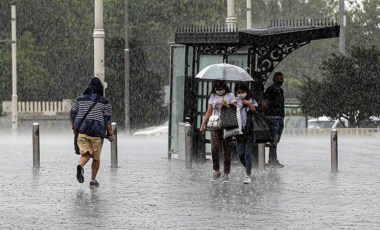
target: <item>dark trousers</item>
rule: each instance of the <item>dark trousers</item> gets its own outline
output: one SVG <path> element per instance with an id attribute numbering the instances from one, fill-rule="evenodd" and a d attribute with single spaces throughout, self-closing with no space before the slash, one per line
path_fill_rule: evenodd
<path id="1" fill-rule="evenodd" d="M 236 136 L 237 142 L 237 150 L 239 158 L 241 162 L 246 169 L 246 173 L 249 174 L 251 174 L 252 166 L 252 162 L 253 142 L 253 135 L 248 135 L 244 134 L 242 135 Z"/>
<path id="2" fill-rule="evenodd" d="M 277 161 L 277 145 L 280 141 L 284 126 L 284 117 L 276 116 L 267 116 L 266 119 L 267 123 L 271 130 L 274 141 L 274 142 L 271 143 L 269 151 L 269 158 L 268 162 L 273 162 Z"/>
<path id="3" fill-rule="evenodd" d="M 224 160 L 224 171 L 225 175 L 230 173 L 231 161 L 231 147 L 232 137 L 229 137 L 224 139 L 223 136 L 223 130 L 212 130 L 214 131 L 210 131 L 211 137 L 211 149 L 213 165 L 213 169 L 216 170 L 220 170 L 220 153 L 223 148 Z"/>

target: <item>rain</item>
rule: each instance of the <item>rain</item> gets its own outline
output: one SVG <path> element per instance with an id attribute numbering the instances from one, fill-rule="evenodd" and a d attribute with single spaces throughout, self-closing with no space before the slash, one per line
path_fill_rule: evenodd
<path id="1" fill-rule="evenodd" d="M 0 143 L 2 147 L 0 203 L 0 225 L 2 229 L 266 229 L 380 229 L 378 198 L 380 183 L 376 176 L 380 174 L 380 80 L 377 75 L 380 70 L 380 3 L 372 0 L 172 0 L 96 0 L 87 1 L 1 0 L 0 8 Z M 233 149 L 229 183 L 209 181 L 213 171 L 209 141 L 210 135 L 207 131 L 204 139 L 199 133 L 201 119 L 205 112 L 203 100 L 210 94 L 211 82 L 207 82 L 199 88 L 195 81 L 187 82 L 186 77 L 193 79 L 205 66 L 227 61 L 252 74 L 254 90 L 258 82 L 265 88 L 270 86 L 274 72 L 281 71 L 285 76 L 285 128 L 278 149 L 278 156 L 285 167 L 260 169 L 254 161 L 251 184 L 243 184 L 244 167 Z M 256 69 L 248 64 L 247 47 L 233 47 L 226 52 L 243 54 L 244 58 L 228 59 L 219 52 L 191 56 L 186 59 L 180 49 L 185 44 L 174 44 L 184 29 L 206 32 L 222 30 L 228 18 L 228 5 L 233 2 L 237 31 L 250 31 L 251 35 L 277 26 L 302 28 L 303 23 L 311 23 L 315 27 L 327 25 L 339 26 L 338 36 L 325 34 L 323 39 L 300 40 L 290 46 L 286 44 L 276 51 L 285 58 L 276 62 L 264 81 L 257 81 Z M 95 189 L 88 186 L 91 169 L 90 163 L 84 167 L 85 181 L 82 185 L 75 178 L 78 156 L 74 154 L 73 137 L 70 120 L 70 110 L 73 100 L 82 94 L 91 77 L 97 74 L 94 34 L 96 4 L 103 3 L 104 51 L 104 69 L 105 94 L 112 104 L 112 120 L 117 126 L 117 143 L 104 142 L 98 176 L 100 187 Z M 193 145 L 193 157 L 190 169 L 185 161 L 185 133 L 182 129 L 185 122 L 190 122 Z M 337 130 L 338 173 L 332 170 L 332 145 L 331 132 Z M 34 155 L 35 149 L 33 124 L 39 124 L 39 165 L 35 168 Z M 12 42 L 12 4 L 16 5 L 16 42 Z M 115 144 L 117 148 L 117 168 L 113 164 L 114 158 Z M 13 56 L 13 45 L 17 45 L 17 55 Z M 13 58 L 17 58 L 16 77 Z M 14 106 L 15 101 L 17 106 L 15 118 Z M 265 157 L 268 161 L 268 147 Z"/>

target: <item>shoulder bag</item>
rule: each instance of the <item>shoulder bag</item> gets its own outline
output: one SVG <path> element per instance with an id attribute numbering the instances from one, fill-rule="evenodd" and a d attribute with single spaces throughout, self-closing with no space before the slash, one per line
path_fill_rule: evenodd
<path id="1" fill-rule="evenodd" d="M 213 114 L 215 115 L 211 115 L 208 120 L 207 127 L 208 130 L 216 130 L 220 129 L 220 121 L 219 117 L 220 118 L 218 114 Z"/>
<path id="2" fill-rule="evenodd" d="M 252 117 L 253 129 L 253 135 L 254 143 L 262 143 L 273 142 L 273 139 L 270 128 L 267 123 L 264 116 L 257 112 L 254 112 Z"/>
<path id="3" fill-rule="evenodd" d="M 229 107 L 222 107 L 220 113 L 220 128 L 223 129 L 233 129 L 239 127 L 238 123 L 237 114 L 237 109 L 235 106 L 231 106 Z"/>

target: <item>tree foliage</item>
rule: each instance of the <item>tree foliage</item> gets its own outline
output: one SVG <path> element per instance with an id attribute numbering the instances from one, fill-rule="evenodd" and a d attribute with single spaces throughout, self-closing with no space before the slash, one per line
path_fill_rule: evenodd
<path id="1" fill-rule="evenodd" d="M 356 46 L 360 44 L 364 46 L 370 46 L 378 44 L 380 35 L 380 5 L 379 1 L 367 0 L 363 0 L 361 5 L 354 5 L 352 10 L 347 12 L 346 42 L 347 46 Z"/>
<path id="2" fill-rule="evenodd" d="M 370 116 L 376 116 L 380 115 L 380 79 L 378 76 L 380 69 L 380 50 L 375 47 L 368 48 L 358 47 L 349 48 L 347 55 L 332 54 L 328 59 L 323 62 L 322 67 L 324 77 L 320 79 L 308 78 L 300 88 L 302 93 L 300 99 L 304 111 L 310 115 L 316 117 L 325 115 L 334 118 L 346 118 L 352 124 L 358 125 L 362 121 L 368 120 Z"/>
<path id="3" fill-rule="evenodd" d="M 67 98 L 73 99 L 83 91 L 93 73 L 93 53 L 94 1 L 72 0 L 0 0 L 0 40 L 10 39 L 11 30 L 10 15 L 11 2 L 17 2 L 18 74 L 18 100 L 59 100 Z M 130 47 L 131 78 L 130 87 L 131 124 L 132 128 L 160 123 L 167 118 L 167 108 L 163 107 L 163 86 L 169 84 L 169 64 L 170 56 L 168 42 L 173 42 L 176 28 L 185 25 L 211 25 L 224 24 L 227 12 L 225 0 L 128 0 L 128 31 Z M 104 0 L 104 14 L 106 69 L 105 79 L 108 84 L 106 94 L 111 98 L 114 105 L 114 119 L 122 126 L 124 121 L 124 39 L 125 33 L 124 0 Z M 252 4 L 252 21 L 254 29 L 269 26 L 271 20 L 285 19 L 324 18 L 337 18 L 337 0 L 254 0 Z M 285 84 L 287 96 L 295 97 L 299 94 L 294 87 L 301 84 L 301 80 L 307 76 L 319 79 L 323 72 L 318 68 L 328 51 L 337 51 L 337 39 L 330 39 L 311 43 L 288 56 L 275 70 L 285 72 L 287 81 Z M 355 7 L 347 13 L 347 44 L 351 46 L 361 44 L 375 45 L 379 36 L 379 14 L 376 1 L 363 0 L 363 8 Z M 0 42 L 0 101 L 11 99 L 11 43 Z M 235 0 L 237 21 L 240 29 L 246 28 L 246 0 Z"/>
<path id="4" fill-rule="evenodd" d="M 93 69 L 92 38 L 93 22 L 88 19 L 93 18 L 91 5 L 83 1 L 45 0 L 40 1 L 26 0 L 15 1 L 17 9 L 17 36 L 18 94 L 18 100 L 61 100 L 65 98 L 74 98 L 78 93 L 83 91 Z M 10 84 L 11 74 L 11 64 L 10 60 L 11 54 L 10 44 L 5 43 L 0 45 L 4 52 L 0 58 L 0 81 L 8 82 L 3 89 L 6 94 L 1 94 L 0 100 L 10 100 L 11 92 Z M 0 23 L 1 27 L 5 29 L 2 33 L 2 39 L 10 39 L 10 18 L 11 0 L 0 1 L 1 17 Z"/>

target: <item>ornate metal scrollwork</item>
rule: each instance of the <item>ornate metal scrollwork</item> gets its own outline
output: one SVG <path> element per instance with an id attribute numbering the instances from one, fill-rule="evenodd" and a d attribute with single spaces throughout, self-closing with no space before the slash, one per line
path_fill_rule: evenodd
<path id="1" fill-rule="evenodd" d="M 297 49 L 309 43 L 311 41 L 297 41 L 295 42 L 291 42 L 277 45 L 273 46 L 267 46 L 259 47 L 255 48 L 251 54 L 252 56 L 252 60 L 257 59 L 254 63 L 258 63 L 255 69 L 252 73 L 253 77 L 260 79 L 264 85 L 271 73 L 274 69 L 284 58 Z"/>
<path id="2" fill-rule="evenodd" d="M 229 45 L 217 44 L 203 44 L 201 45 L 197 45 L 197 52 L 200 54 L 230 54 L 235 53 L 242 47 L 237 45 L 236 46 L 228 44 Z"/>

